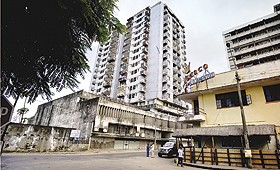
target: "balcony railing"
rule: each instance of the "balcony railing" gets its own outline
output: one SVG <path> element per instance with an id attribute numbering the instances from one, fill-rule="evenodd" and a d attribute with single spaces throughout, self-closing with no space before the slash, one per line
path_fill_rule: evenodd
<path id="1" fill-rule="evenodd" d="M 147 74 L 147 72 L 143 70 L 139 73 L 143 76 L 146 76 Z"/>
<path id="2" fill-rule="evenodd" d="M 145 63 L 141 63 L 141 67 L 144 69 L 148 68 L 147 67 L 147 64 Z"/>
<path id="3" fill-rule="evenodd" d="M 146 90 L 146 88 L 145 87 L 141 87 L 139 91 L 141 92 L 145 92 Z"/>
<path id="4" fill-rule="evenodd" d="M 146 84 L 146 79 L 141 79 L 140 82 L 142 84 Z"/>
<path id="5" fill-rule="evenodd" d="M 127 76 L 121 76 L 118 80 L 120 81 L 118 82 L 126 81 L 127 80 Z"/>
<path id="6" fill-rule="evenodd" d="M 141 58 L 142 56 L 142 60 L 147 61 L 147 55 L 142 55 Z"/>
<path id="7" fill-rule="evenodd" d="M 103 86 L 106 87 L 108 87 L 112 85 L 112 82 L 110 81 L 105 81 Z"/>
<path id="8" fill-rule="evenodd" d="M 126 73 L 127 71 L 127 69 L 124 69 L 120 71 L 121 76 L 122 75 Z"/>

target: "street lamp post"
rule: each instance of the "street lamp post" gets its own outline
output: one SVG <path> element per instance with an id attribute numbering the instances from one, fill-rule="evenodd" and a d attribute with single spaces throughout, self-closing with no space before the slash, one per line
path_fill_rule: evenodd
<path id="1" fill-rule="evenodd" d="M 243 126 L 243 133 L 245 144 L 245 148 L 246 150 L 250 150 L 250 148 L 248 136 L 248 132 L 246 122 L 243 106 L 242 98 L 241 94 L 240 81 L 242 79 L 240 79 L 237 71 L 235 73 L 235 78 L 237 82 L 237 86 L 238 90 L 239 101 L 241 113 L 242 122 Z M 252 168 L 252 161 L 251 157 L 249 157 L 248 162 L 248 168 Z M 231 55 L 232 60 L 233 58 L 232 52 L 230 48 L 230 43 L 226 43 L 226 46 L 229 48 Z M 236 68 L 237 69 L 237 66 L 234 59 L 233 61 Z"/>

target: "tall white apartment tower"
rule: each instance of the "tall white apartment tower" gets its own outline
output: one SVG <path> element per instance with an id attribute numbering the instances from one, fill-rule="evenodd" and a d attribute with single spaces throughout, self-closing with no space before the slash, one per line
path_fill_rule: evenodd
<path id="1" fill-rule="evenodd" d="M 185 32 L 183 24 L 180 21 L 166 4 L 160 2 L 151 7 L 147 7 L 128 19 L 126 24 L 127 28 L 127 35 L 119 35 L 113 32 L 110 40 L 107 44 L 99 46 L 91 82 L 90 89 L 93 93 L 109 96 L 109 97 L 139 106 L 148 105 L 147 101 L 153 99 L 157 99 L 181 105 L 181 101 L 172 98 L 184 91 L 184 69 L 187 65 L 186 58 Z"/>
<path id="2" fill-rule="evenodd" d="M 228 65 L 231 71 L 232 70 L 251 66 L 271 61 L 280 59 L 280 4 L 274 5 L 274 13 L 267 15 L 263 17 L 231 29 L 223 32 L 224 42 L 225 44 L 229 43 L 230 45 L 229 47 L 225 46 L 227 53 L 227 57 Z"/>

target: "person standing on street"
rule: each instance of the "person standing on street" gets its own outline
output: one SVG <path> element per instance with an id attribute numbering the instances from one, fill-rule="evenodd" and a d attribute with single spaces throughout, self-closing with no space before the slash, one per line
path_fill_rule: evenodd
<path id="1" fill-rule="evenodd" d="M 146 149 L 147 153 L 147 157 L 149 157 L 149 144 L 147 144 Z"/>
<path id="2" fill-rule="evenodd" d="M 154 153 L 154 144 L 151 145 L 152 154 L 152 158 L 155 158 Z"/>
<path id="3" fill-rule="evenodd" d="M 179 166 L 180 163 L 182 168 L 183 166 L 183 160 L 182 162 L 183 158 L 183 153 L 182 146 L 180 146 L 180 148 L 178 150 L 178 162 L 177 166 Z"/>

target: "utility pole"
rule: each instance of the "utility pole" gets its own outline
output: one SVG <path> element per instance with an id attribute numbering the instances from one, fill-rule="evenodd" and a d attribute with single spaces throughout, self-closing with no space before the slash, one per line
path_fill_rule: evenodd
<path id="1" fill-rule="evenodd" d="M 156 121 L 156 113 L 155 116 L 155 132 L 154 145 L 154 149 L 158 148 L 155 146 L 157 146 L 156 143 L 156 130 L 157 126 Z"/>
<path id="2" fill-rule="evenodd" d="M 245 150 L 250 150 L 250 148 L 248 136 L 248 132 L 246 122 L 243 106 L 242 98 L 241 94 L 240 81 L 241 80 L 239 76 L 237 71 L 235 73 L 235 78 L 237 82 L 237 86 L 238 90 L 239 101 L 241 113 L 242 122 L 243 126 L 243 133 L 245 144 Z M 252 160 L 250 156 L 248 159 L 248 160 L 247 164 L 248 168 L 252 168 Z M 226 46 L 229 48 L 231 55 L 232 60 L 233 58 L 232 52 L 230 48 L 230 43 L 226 43 Z M 233 59 L 234 63 L 234 64 L 237 70 L 237 67 L 237 66 L 235 62 L 235 58 L 234 61 Z"/>

